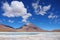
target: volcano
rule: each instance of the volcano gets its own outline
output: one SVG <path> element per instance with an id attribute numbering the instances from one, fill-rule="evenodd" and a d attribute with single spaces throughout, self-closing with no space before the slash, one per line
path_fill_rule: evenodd
<path id="1" fill-rule="evenodd" d="M 37 26 L 34 25 L 30 23 L 28 24 L 26 24 L 16 30 L 16 31 L 21 32 L 47 32 L 47 31 L 37 27 Z"/>

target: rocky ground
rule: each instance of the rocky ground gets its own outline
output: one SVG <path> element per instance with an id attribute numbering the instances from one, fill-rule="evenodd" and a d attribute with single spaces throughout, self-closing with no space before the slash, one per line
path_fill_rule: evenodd
<path id="1" fill-rule="evenodd" d="M 0 40 L 60 40 L 60 32 L 53 32 L 55 33 L 48 32 L 50 33 L 47 32 L 45 33 L 41 33 L 34 35 L 0 35 Z"/>

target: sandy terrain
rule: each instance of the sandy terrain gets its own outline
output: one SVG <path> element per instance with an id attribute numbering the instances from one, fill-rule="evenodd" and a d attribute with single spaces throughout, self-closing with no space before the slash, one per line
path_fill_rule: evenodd
<path id="1" fill-rule="evenodd" d="M 4 35 L 6 34 L 2 35 L 4 34 L 1 35 L 0 33 L 0 40 L 60 40 L 60 32 L 56 32 L 52 33 L 51 32 L 47 32 L 45 33 L 41 33 L 34 35 L 25 35 L 27 34 L 23 35 Z"/>

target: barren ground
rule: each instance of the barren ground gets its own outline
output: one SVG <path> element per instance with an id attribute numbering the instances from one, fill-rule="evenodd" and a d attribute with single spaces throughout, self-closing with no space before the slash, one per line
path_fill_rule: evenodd
<path id="1" fill-rule="evenodd" d="M 15 34 L 13 36 L 13 32 L 11 35 L 11 32 L 8 36 L 7 34 L 9 33 L 5 34 L 0 33 L 0 40 L 60 40 L 60 32 L 41 32 L 41 33 L 33 35 L 32 36 L 30 32 L 30 36 L 28 32 L 28 35 L 24 33 L 26 35 L 20 34 L 19 35 Z"/>

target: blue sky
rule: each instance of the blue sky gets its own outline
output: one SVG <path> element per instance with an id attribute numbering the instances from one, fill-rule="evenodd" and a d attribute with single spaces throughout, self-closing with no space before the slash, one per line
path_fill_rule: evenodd
<path id="1" fill-rule="evenodd" d="M 22 26 L 26 23 L 31 23 L 37 26 L 38 27 L 42 28 L 43 29 L 47 30 L 60 29 L 60 0 L 0 0 L 0 24 L 3 24 L 11 26 L 15 28 L 21 27 Z"/>

